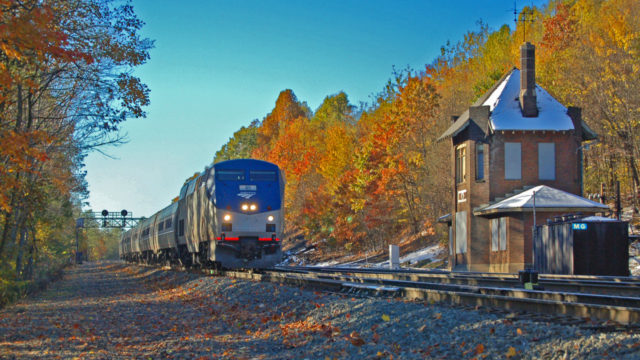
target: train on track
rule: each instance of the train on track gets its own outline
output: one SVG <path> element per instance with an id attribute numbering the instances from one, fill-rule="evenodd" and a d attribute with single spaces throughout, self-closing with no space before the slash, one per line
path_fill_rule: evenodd
<path id="1" fill-rule="evenodd" d="M 238 159 L 215 163 L 184 184 L 176 201 L 156 213 L 122 235 L 119 248 L 120 258 L 127 261 L 154 264 L 180 264 L 187 267 L 198 266 L 232 269 L 243 268 L 268 268 L 282 261 L 281 237 L 284 221 L 284 177 L 277 165 L 265 161 L 250 159 Z"/>

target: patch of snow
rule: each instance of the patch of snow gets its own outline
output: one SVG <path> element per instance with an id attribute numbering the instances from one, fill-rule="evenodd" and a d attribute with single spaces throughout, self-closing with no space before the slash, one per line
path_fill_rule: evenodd
<path id="1" fill-rule="evenodd" d="M 590 216 L 588 217 L 587 217 L 579 219 L 581 221 L 589 221 L 608 222 L 613 222 L 618 221 L 617 219 L 604 217 L 600 216 Z"/>
<path id="2" fill-rule="evenodd" d="M 308 266 L 319 267 L 327 267 L 331 266 L 332 267 L 340 263 L 336 260 L 329 260 L 331 261 L 327 261 L 310 265 Z"/>
<path id="3" fill-rule="evenodd" d="M 363 268 L 389 268 L 389 261 L 387 260 L 380 262 L 369 262 L 366 258 L 354 261 L 344 262 L 339 259 L 335 259 L 313 264 L 306 264 L 306 266 L 319 267 L 325 267 L 350 268 L 354 269 Z M 442 255 L 446 250 L 446 248 L 438 244 L 436 244 L 405 255 L 400 258 L 400 263 L 408 264 L 412 265 L 422 261 L 428 260 L 433 261 Z M 284 261 L 282 265 L 302 265 L 302 261 L 293 255 L 288 257 L 288 261 Z"/>
<path id="4" fill-rule="evenodd" d="M 640 276 L 640 243 L 636 241 L 630 244 L 629 249 L 629 269 L 631 276 Z"/>
<path id="5" fill-rule="evenodd" d="M 430 246 L 405 255 L 400 257 L 399 261 L 401 265 L 408 263 L 412 265 L 422 261 L 428 260 L 432 261 L 439 257 L 442 253 L 446 251 L 445 247 L 438 244 Z M 389 260 L 387 260 L 376 264 L 373 266 L 380 268 L 389 268 Z"/>
<path id="6" fill-rule="evenodd" d="M 432 261 L 442 254 L 445 250 L 445 248 L 438 244 L 436 244 L 426 248 L 410 253 L 404 256 L 400 257 L 400 263 L 406 263 L 413 264 L 417 263 L 421 261 L 428 260 Z"/>

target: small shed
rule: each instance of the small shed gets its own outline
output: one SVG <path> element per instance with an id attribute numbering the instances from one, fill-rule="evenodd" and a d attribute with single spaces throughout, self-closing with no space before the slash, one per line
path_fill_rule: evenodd
<path id="1" fill-rule="evenodd" d="M 581 213 L 590 215 L 609 211 L 607 206 L 561 190 L 544 185 L 540 185 L 512 194 L 507 194 L 505 199 L 484 205 L 474 209 L 473 214 L 479 218 L 485 218 L 490 225 L 490 232 L 488 233 L 486 247 L 488 251 L 489 270 L 495 272 L 515 272 L 529 268 L 533 265 L 533 229 L 535 225 L 546 223 L 550 219 L 569 213 Z M 553 255 L 562 257 L 564 253 L 554 253 Z"/>
<path id="2" fill-rule="evenodd" d="M 536 227 L 533 244 L 534 262 L 534 269 L 541 273 L 555 274 L 629 276 L 628 260 L 629 252 L 628 229 L 628 222 L 597 216 L 582 217 L 561 217 L 544 225 Z"/>

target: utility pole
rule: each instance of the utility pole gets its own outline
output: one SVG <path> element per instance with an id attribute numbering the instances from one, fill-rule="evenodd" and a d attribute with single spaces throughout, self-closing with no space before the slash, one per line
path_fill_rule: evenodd
<path id="1" fill-rule="evenodd" d="M 620 189 L 620 181 L 616 181 L 615 184 L 616 201 L 615 202 L 616 216 L 618 220 L 621 220 L 621 216 L 622 210 L 621 206 Z"/>

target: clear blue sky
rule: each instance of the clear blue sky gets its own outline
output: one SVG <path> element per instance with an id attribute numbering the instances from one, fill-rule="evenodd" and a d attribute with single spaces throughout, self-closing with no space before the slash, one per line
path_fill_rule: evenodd
<path id="1" fill-rule="evenodd" d="M 176 196 L 185 179 L 212 162 L 213 156 L 235 131 L 270 112 L 280 91 L 289 88 L 314 111 L 326 96 L 345 90 L 352 104 L 370 100 L 370 95 L 379 92 L 391 75 L 392 67 L 421 70 L 439 54 L 439 48 L 449 40 L 455 44 L 467 31 L 478 29 L 477 22 L 482 20 L 495 30 L 505 23 L 513 28 L 513 0 L 408 1 L 334 0 L 301 1 L 247 0 L 177 2 L 172 0 L 133 0 L 134 10 L 146 24 L 141 34 L 156 41 L 150 60 L 136 72 L 151 89 L 151 104 L 147 109 L 147 118 L 128 121 L 122 126 L 130 141 L 121 147 L 103 149 L 115 159 L 96 153 L 89 154 L 86 163 L 90 207 L 95 211 L 128 209 L 136 216 L 149 216 L 168 204 Z M 518 1 L 518 7 L 544 4 L 543 0 Z"/>

